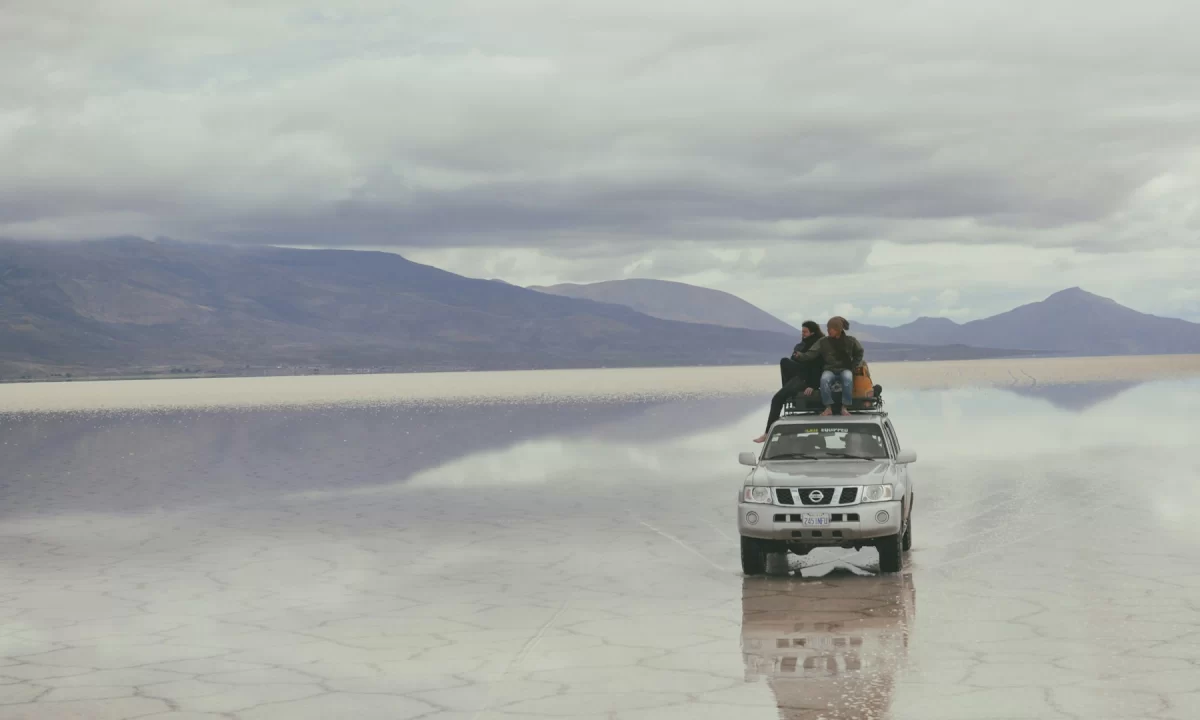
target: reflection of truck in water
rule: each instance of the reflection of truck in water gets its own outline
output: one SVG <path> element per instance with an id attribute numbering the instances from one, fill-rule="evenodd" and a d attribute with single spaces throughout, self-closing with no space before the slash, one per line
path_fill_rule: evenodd
<path id="1" fill-rule="evenodd" d="M 765 578 L 744 578 L 742 648 L 747 681 L 766 680 L 774 695 L 782 720 L 858 720 L 887 717 L 896 674 L 906 661 L 909 633 L 915 610 L 915 594 L 909 574 L 873 577 L 837 576 L 814 581 Z"/>

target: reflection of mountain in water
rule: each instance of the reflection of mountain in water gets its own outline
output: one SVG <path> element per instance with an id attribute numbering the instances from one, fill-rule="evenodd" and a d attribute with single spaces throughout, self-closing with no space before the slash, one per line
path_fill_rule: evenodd
<path id="1" fill-rule="evenodd" d="M 1129 381 L 1095 383 L 1024 386 L 1004 387 L 1004 389 L 1017 395 L 1045 400 L 1057 408 L 1074 412 L 1081 412 L 1114 398 L 1144 383 Z"/>
<path id="2" fill-rule="evenodd" d="M 736 419 L 763 403 L 760 398 L 712 398 L 673 402 L 452 406 L 327 407 L 300 410 L 194 411 L 115 414 L 0 415 L 0 442 L 4 455 L 4 472 L 0 474 L 0 512 L 7 515 L 51 509 L 108 512 L 142 511 L 151 506 L 165 509 L 230 502 L 317 490 L 342 490 L 401 482 L 422 471 L 481 452 L 497 450 L 540 437 L 593 435 L 622 437 L 621 442 L 655 443 Z"/>
<path id="3" fill-rule="evenodd" d="M 604 422 L 588 429 L 588 435 L 611 441 L 641 445 L 708 432 L 727 423 L 740 419 L 755 411 L 760 409 L 765 420 L 769 398 L 736 396 L 732 397 L 687 400 L 641 404 L 639 411 L 618 419 Z"/>
<path id="4" fill-rule="evenodd" d="M 909 575 L 865 577 L 828 575 L 820 581 L 746 577 L 743 586 L 742 648 L 747 680 L 766 680 L 776 698 L 782 720 L 854 720 L 886 717 L 892 698 L 895 674 L 906 662 L 909 633 L 915 609 L 915 592 Z"/>

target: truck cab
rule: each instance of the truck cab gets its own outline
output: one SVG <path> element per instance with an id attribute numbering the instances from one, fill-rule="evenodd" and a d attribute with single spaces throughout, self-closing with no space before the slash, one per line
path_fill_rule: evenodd
<path id="1" fill-rule="evenodd" d="M 743 572 L 748 576 L 765 573 L 768 555 L 792 553 L 803 555 L 818 547 L 878 548 L 880 572 L 893 573 L 903 570 L 905 553 L 912 545 L 913 478 L 909 466 L 916 461 L 916 452 L 902 447 L 892 421 L 883 410 L 867 410 L 845 415 L 824 416 L 811 412 L 795 411 L 785 415 L 772 426 L 760 453 L 743 452 L 738 459 L 750 468 L 738 497 L 738 524 Z"/>

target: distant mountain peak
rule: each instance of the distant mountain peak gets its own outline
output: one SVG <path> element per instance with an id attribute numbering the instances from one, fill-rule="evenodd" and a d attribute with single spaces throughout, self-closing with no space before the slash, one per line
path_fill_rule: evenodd
<path id="1" fill-rule="evenodd" d="M 528 289 L 546 293 L 622 305 L 655 318 L 728 327 L 773 331 L 794 335 L 799 333 L 797 329 L 739 297 L 724 291 L 684 283 L 647 278 L 628 278 L 587 284 L 562 284 L 550 286 L 533 286 Z"/>
<path id="2" fill-rule="evenodd" d="M 110 246 L 142 248 L 154 245 L 154 241 L 143 237 L 130 235 L 123 235 L 121 236 L 112 236 L 89 242 L 97 244 L 102 244 Z"/>
<path id="3" fill-rule="evenodd" d="M 957 327 L 958 323 L 949 318 L 941 317 L 921 316 L 907 325 L 911 326 L 940 327 Z"/>
<path id="4" fill-rule="evenodd" d="M 1102 301 L 1106 303 L 1116 303 L 1116 301 L 1087 291 L 1077 286 L 1075 286 L 1054 293 L 1047 297 L 1045 302 L 1060 301 Z"/>

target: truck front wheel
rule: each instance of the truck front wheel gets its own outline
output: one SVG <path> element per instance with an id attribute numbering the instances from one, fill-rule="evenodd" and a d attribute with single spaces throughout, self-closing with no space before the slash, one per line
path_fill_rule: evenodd
<path id="1" fill-rule="evenodd" d="M 760 575 L 765 573 L 767 552 L 763 542 L 757 539 L 741 536 L 741 561 L 743 572 L 746 576 Z"/>
<path id="2" fill-rule="evenodd" d="M 901 533 L 881 538 L 876 544 L 879 554 L 879 567 L 881 573 L 892 573 L 901 572 L 903 565 L 903 543 Z"/>

